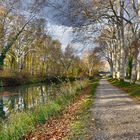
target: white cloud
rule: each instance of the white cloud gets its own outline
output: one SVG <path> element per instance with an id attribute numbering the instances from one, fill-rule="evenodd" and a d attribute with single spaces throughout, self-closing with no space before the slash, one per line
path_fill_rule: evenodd
<path id="1" fill-rule="evenodd" d="M 61 25 L 57 25 L 51 22 L 48 22 L 47 26 L 47 30 L 48 30 L 50 35 L 55 39 L 61 40 L 60 41 L 62 44 L 63 48 L 65 48 L 69 42 L 70 43 L 72 40 L 72 27 L 68 27 Z"/>

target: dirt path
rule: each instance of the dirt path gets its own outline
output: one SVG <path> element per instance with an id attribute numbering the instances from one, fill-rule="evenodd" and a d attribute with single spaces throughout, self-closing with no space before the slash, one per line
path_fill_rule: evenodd
<path id="1" fill-rule="evenodd" d="M 93 107 L 93 114 L 95 121 L 96 125 L 95 134 L 93 138 L 93 140 L 140 140 L 140 104 L 135 103 L 130 97 L 121 90 L 113 86 L 106 80 L 101 80 L 96 92 L 96 98 Z"/>

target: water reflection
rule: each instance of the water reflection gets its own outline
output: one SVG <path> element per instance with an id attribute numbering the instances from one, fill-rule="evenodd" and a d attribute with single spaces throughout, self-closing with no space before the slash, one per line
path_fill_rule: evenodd
<path id="1" fill-rule="evenodd" d="M 5 117 L 5 114 L 3 102 L 3 97 L 0 97 L 0 117 L 3 118 Z"/>
<path id="2" fill-rule="evenodd" d="M 48 86 L 45 84 L 36 84 L 38 85 L 23 86 L 11 88 L 12 87 L 4 88 L 0 88 L 0 118 L 3 119 L 8 116 L 12 113 L 19 111 L 27 110 L 28 109 L 32 108 L 37 105 L 46 103 L 48 100 L 54 98 L 56 95 L 56 91 L 57 87 L 54 85 Z"/>

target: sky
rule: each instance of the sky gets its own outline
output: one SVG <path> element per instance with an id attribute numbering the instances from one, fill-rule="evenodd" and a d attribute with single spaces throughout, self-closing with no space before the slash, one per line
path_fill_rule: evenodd
<path id="1" fill-rule="evenodd" d="M 55 39 L 57 39 L 62 43 L 62 47 L 64 48 L 69 44 L 71 43 L 73 38 L 72 35 L 72 27 L 67 27 L 62 25 L 58 25 L 50 21 L 47 23 L 47 30 L 48 30 L 50 35 Z"/>
<path id="2" fill-rule="evenodd" d="M 47 22 L 46 27 L 48 32 L 53 38 L 54 39 L 58 39 L 61 43 L 63 48 L 64 48 L 69 44 L 70 44 L 73 38 L 72 32 L 73 30 L 71 26 L 67 26 L 64 24 L 62 23 L 66 23 L 64 22 L 68 21 L 65 16 L 60 13 L 59 14 L 60 10 L 55 10 L 57 9 L 52 6 L 47 6 L 43 9 L 42 14 L 45 18 Z M 62 4 L 64 9 L 66 5 L 67 7 L 67 2 L 66 4 L 65 0 L 51 0 L 51 4 L 56 3 L 58 4 L 56 5 L 62 6 Z M 61 15 L 63 16 L 60 16 Z"/>
<path id="3" fill-rule="evenodd" d="M 71 13 L 74 7 L 73 5 L 71 6 L 69 2 L 69 0 L 48 0 L 48 3 L 50 3 L 50 5 L 45 7 L 42 13 L 45 18 L 46 18 L 47 22 L 47 30 L 48 30 L 50 35 L 55 39 L 57 39 L 62 43 L 62 47 L 65 48 L 68 44 L 72 44 L 73 46 L 76 50 L 78 49 L 80 50 L 76 52 L 79 54 L 81 54 L 81 51 L 85 45 L 82 41 L 74 42 L 73 41 L 75 38 L 75 34 L 73 32 L 73 28 L 82 24 L 83 20 L 81 15 L 80 15 L 75 18 L 71 19 L 69 14 Z M 82 36 L 81 32 L 80 35 L 81 36 Z M 72 8 L 67 8 L 70 7 Z M 55 6 L 54 4 L 55 2 Z"/>
<path id="4" fill-rule="evenodd" d="M 55 4 L 63 7 L 63 10 L 61 9 L 64 12 L 67 7 L 67 1 L 69 0 L 24 0 L 25 1 L 21 0 L 18 4 L 17 12 L 21 12 L 25 14 L 27 16 L 29 15 L 30 17 L 30 14 L 28 14 L 30 8 L 29 8 L 31 4 L 32 3 L 36 1 L 38 2 L 36 3 L 43 3 L 42 9 L 38 14 L 37 12 L 37 16 L 45 18 L 46 22 L 46 32 L 50 35 L 51 35 L 53 39 L 56 39 L 60 41 L 62 45 L 63 48 L 65 48 L 68 44 L 72 42 L 73 36 L 72 32 L 73 30 L 70 22 L 68 18 L 59 11 L 61 10 L 55 10 L 58 8 L 54 8 L 52 5 L 50 6 L 47 5 L 49 1 L 50 1 L 51 4 L 55 3 Z"/>
<path id="5" fill-rule="evenodd" d="M 83 43 L 79 42 L 74 42 L 73 44 L 74 37 L 75 39 L 73 32 L 73 27 L 69 26 L 65 26 L 65 25 L 58 24 L 52 21 L 51 19 L 47 18 L 47 28 L 48 32 L 53 38 L 54 39 L 58 40 L 60 41 L 62 45 L 62 49 L 64 50 L 67 46 L 68 44 L 72 45 L 75 50 L 77 54 L 77 55 L 81 56 L 82 54 L 83 53 L 85 52 L 83 51 L 87 49 L 85 48 Z"/>
<path id="6" fill-rule="evenodd" d="M 71 2 L 68 2 L 73 0 L 25 0 L 21 0 L 21 2 L 18 6 L 26 12 L 26 9 L 27 5 L 31 5 L 28 3 L 32 3 L 34 1 L 41 2 L 43 3 L 43 7 L 40 14 L 38 16 L 46 19 L 46 29 L 47 33 L 53 37 L 53 39 L 56 39 L 60 41 L 63 49 L 69 44 L 71 44 L 77 49 L 75 50 L 79 49 L 80 50 L 76 52 L 81 55 L 81 51 L 85 45 L 85 44 L 83 44 L 84 39 L 81 40 L 83 41 L 74 42 L 72 41 L 75 40 L 77 41 L 77 39 L 75 39 L 75 35 L 73 32 L 73 28 L 78 26 L 82 24 L 85 20 L 82 17 L 80 9 L 79 11 L 75 11 L 76 13 L 78 12 L 79 15 L 75 17 L 71 17 L 70 14 L 76 9 L 75 5 L 71 5 Z M 78 35 L 78 40 L 84 34 L 81 32 L 79 37 Z M 90 44 L 86 44 L 86 47 L 88 48 Z"/>

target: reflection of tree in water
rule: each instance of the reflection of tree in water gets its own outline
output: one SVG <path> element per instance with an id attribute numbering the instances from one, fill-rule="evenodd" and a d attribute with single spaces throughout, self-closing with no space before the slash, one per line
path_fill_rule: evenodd
<path id="1" fill-rule="evenodd" d="M 33 93 L 32 95 L 32 102 L 33 108 L 35 105 L 35 97 Z"/>
<path id="2" fill-rule="evenodd" d="M 0 97 L 0 118 L 4 119 L 5 118 L 5 114 L 3 102 L 3 97 Z"/>
<path id="3" fill-rule="evenodd" d="M 22 96 L 20 97 L 23 98 L 23 108 L 26 110 L 28 107 L 28 88 L 24 89 L 26 88 L 22 88 L 21 93 Z"/>
<path id="4" fill-rule="evenodd" d="M 0 92 L 3 93 L 5 91 L 9 92 L 9 96 L 7 96 L 3 98 L 3 96 L 0 97 L 0 118 L 2 119 L 6 117 L 11 116 L 9 115 L 15 112 L 20 111 L 21 111 L 33 108 L 38 105 L 43 104 L 44 104 L 49 100 L 53 100 L 58 92 L 58 87 L 50 85 L 50 86 L 45 85 L 41 84 L 43 85 L 29 86 L 25 86 L 19 87 L 12 89 L 0 89 L 1 91 Z M 17 93 L 16 95 L 12 95 L 12 93 Z M 7 110 L 4 110 L 5 109 Z"/>
<path id="5" fill-rule="evenodd" d="M 43 90 L 43 86 L 41 84 L 40 88 L 41 92 L 42 103 L 45 103 L 45 92 Z"/>
<path id="6" fill-rule="evenodd" d="M 10 97 L 8 97 L 9 99 L 8 99 L 8 103 L 7 106 L 5 104 L 6 107 L 8 112 L 8 115 L 15 110 L 16 99 L 17 97 L 16 96 L 10 96 Z M 7 112 L 6 112 L 7 113 Z M 6 114 L 7 115 L 7 114 Z"/>
<path id="7" fill-rule="evenodd" d="M 15 96 L 11 96 L 10 99 L 11 102 L 9 103 L 11 103 L 9 108 L 10 110 L 14 110 L 15 106 Z"/>
<path id="8" fill-rule="evenodd" d="M 4 119 L 5 118 L 5 114 L 3 101 L 3 97 L 1 95 L 0 97 L 0 118 Z M 0 88 L 0 93 L 2 93 L 3 89 L 4 88 Z"/>
<path id="9" fill-rule="evenodd" d="M 34 86 L 26 88 L 23 93 L 23 89 L 22 91 L 22 95 L 21 93 L 23 99 L 23 103 L 24 109 L 27 109 L 32 108 L 41 103 L 45 103 L 45 93 L 44 88 L 41 84 L 40 86 L 35 86 L 34 88 Z"/>

